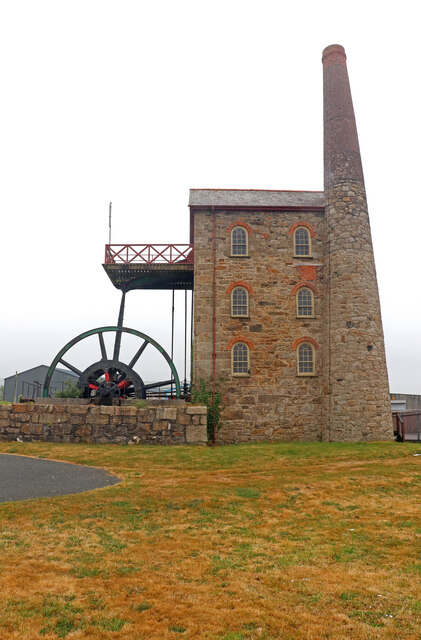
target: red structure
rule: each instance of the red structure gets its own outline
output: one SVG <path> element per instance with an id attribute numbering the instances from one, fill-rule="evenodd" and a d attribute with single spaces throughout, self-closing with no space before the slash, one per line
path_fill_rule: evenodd
<path id="1" fill-rule="evenodd" d="M 124 292 L 137 289 L 193 290 L 194 255 L 193 244 L 108 244 L 105 248 L 105 259 L 103 267 L 115 287 Z"/>
<path id="2" fill-rule="evenodd" d="M 144 244 L 128 245 L 108 244 L 105 248 L 105 264 L 111 264 L 122 263 L 126 264 L 137 263 L 155 264 L 160 263 L 174 264 L 179 263 L 193 264 L 193 244 L 187 244 L 176 245 L 172 244 Z"/>

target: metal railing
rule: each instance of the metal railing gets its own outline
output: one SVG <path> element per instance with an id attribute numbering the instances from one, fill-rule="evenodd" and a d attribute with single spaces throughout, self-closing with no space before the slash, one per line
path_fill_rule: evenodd
<path id="1" fill-rule="evenodd" d="M 403 412 L 394 412 L 392 413 L 394 428 L 394 433 L 398 440 L 405 441 L 421 442 L 421 411 L 405 411 Z"/>
<path id="2" fill-rule="evenodd" d="M 193 244 L 143 244 L 128 245 L 108 244 L 105 248 L 105 264 L 116 264 L 120 263 L 125 264 L 139 263 L 152 264 L 162 263 L 173 264 L 193 264 Z"/>
<path id="3" fill-rule="evenodd" d="M 21 384 L 21 391 L 18 395 L 23 397 L 32 399 L 35 398 L 42 397 L 43 395 L 44 382 L 39 382 L 35 381 L 34 383 L 22 381 Z M 54 397 L 55 393 L 59 391 L 64 391 L 66 382 L 62 381 L 50 386 L 50 396 Z"/>

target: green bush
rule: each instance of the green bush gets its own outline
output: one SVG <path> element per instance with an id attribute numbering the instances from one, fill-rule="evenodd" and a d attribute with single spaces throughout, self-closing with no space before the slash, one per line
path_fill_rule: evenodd
<path id="1" fill-rule="evenodd" d="M 205 380 L 201 378 L 199 381 L 199 386 L 192 388 L 191 398 L 193 403 L 206 405 L 207 409 L 207 432 L 208 440 L 213 440 L 214 420 L 215 422 L 215 431 L 217 432 L 221 426 L 221 420 L 220 416 L 223 409 L 221 405 L 222 395 L 220 391 L 215 391 L 214 395 L 212 389 L 207 388 Z"/>
<path id="2" fill-rule="evenodd" d="M 80 398 L 82 395 L 82 391 L 71 379 L 67 379 L 64 384 L 63 390 L 59 391 L 54 394 L 54 397 L 59 398 Z"/>

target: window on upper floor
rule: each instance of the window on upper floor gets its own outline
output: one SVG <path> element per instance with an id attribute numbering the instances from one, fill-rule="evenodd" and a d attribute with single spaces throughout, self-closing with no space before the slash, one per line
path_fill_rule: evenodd
<path id="1" fill-rule="evenodd" d="M 297 227 L 294 232 L 294 257 L 311 257 L 311 238 L 310 231 L 305 227 Z"/>
<path id="2" fill-rule="evenodd" d="M 314 317 L 314 296 L 312 291 L 307 287 L 302 287 L 297 291 L 296 298 L 296 307 L 297 317 L 301 318 L 304 317 Z"/>
<path id="3" fill-rule="evenodd" d="M 231 256 L 248 256 L 248 232 L 243 226 L 237 226 L 232 229 L 231 234 Z"/>
<path id="4" fill-rule="evenodd" d="M 298 375 L 307 376 L 311 376 L 315 375 L 315 351 L 313 346 L 310 343 L 304 342 L 298 346 L 297 351 L 297 371 Z"/>
<path id="5" fill-rule="evenodd" d="M 242 342 L 238 342 L 233 345 L 231 352 L 232 375 L 237 376 L 245 376 L 249 375 L 250 371 L 250 365 L 249 350 L 248 345 Z"/>
<path id="6" fill-rule="evenodd" d="M 238 286 L 233 289 L 231 293 L 231 317 L 249 317 L 249 296 L 246 287 Z"/>

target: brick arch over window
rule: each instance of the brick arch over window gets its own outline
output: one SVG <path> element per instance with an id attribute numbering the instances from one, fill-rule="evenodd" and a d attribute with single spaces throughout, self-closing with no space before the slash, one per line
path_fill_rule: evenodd
<path id="1" fill-rule="evenodd" d="M 249 224 L 242 220 L 238 220 L 233 222 L 229 225 L 227 229 L 227 233 L 229 233 L 236 227 L 240 226 L 245 228 L 250 235 L 254 232 Z"/>
<path id="2" fill-rule="evenodd" d="M 248 291 L 250 295 L 251 295 L 255 294 L 252 288 L 248 283 L 242 281 L 238 281 L 231 283 L 228 287 L 225 294 L 230 294 L 235 287 L 239 286 L 244 287 Z"/>
<path id="3" fill-rule="evenodd" d="M 235 343 L 240 342 L 247 344 L 250 349 L 253 350 L 255 349 L 253 342 L 248 338 L 242 336 L 238 336 L 231 339 L 228 343 L 226 347 L 226 350 L 231 350 L 232 347 Z"/>
<path id="4" fill-rule="evenodd" d="M 311 283 L 306 281 L 300 281 L 300 282 L 296 284 L 293 288 L 291 292 L 291 295 L 296 295 L 299 289 L 300 289 L 304 287 L 308 288 L 312 291 L 315 296 L 318 296 L 318 291 L 316 287 Z"/>
<path id="5" fill-rule="evenodd" d="M 314 229 L 309 223 L 302 221 L 298 221 L 291 226 L 289 230 L 289 235 L 292 235 L 297 228 L 302 227 L 307 228 L 310 233 L 311 238 L 314 238 L 316 234 Z"/>
<path id="6" fill-rule="evenodd" d="M 310 337 L 305 336 L 295 340 L 292 345 L 292 350 L 296 350 L 299 345 L 304 342 L 309 343 L 317 350 L 320 348 L 318 344 L 314 339 Z"/>

